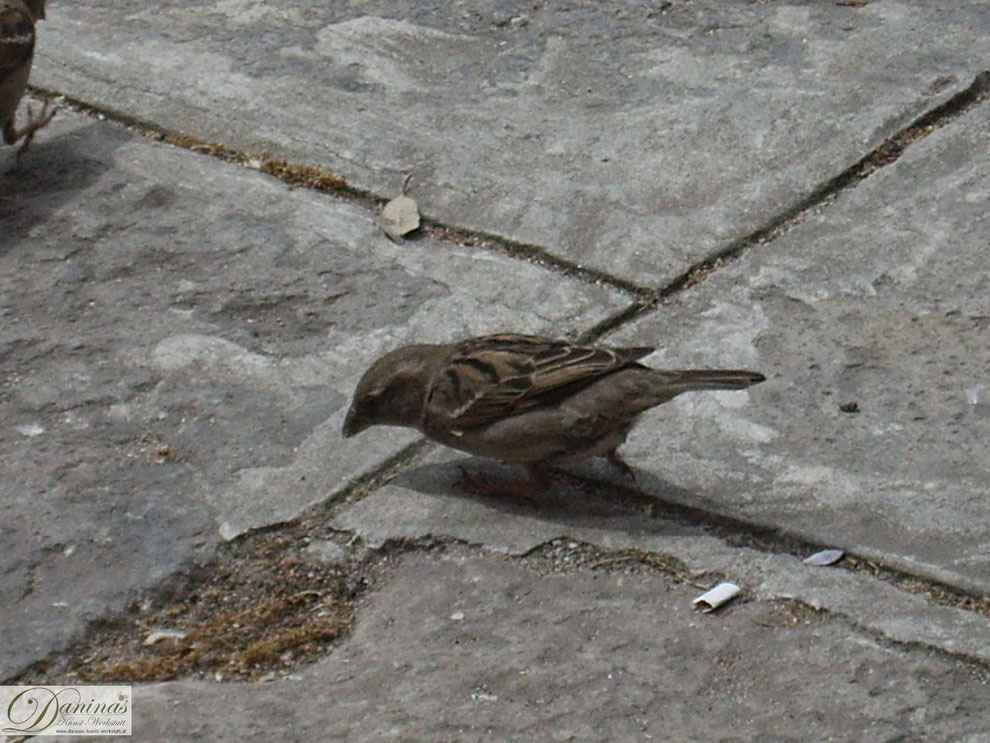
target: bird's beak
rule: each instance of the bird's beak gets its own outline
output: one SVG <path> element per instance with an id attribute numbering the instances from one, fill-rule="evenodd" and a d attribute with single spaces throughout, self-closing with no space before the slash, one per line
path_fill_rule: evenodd
<path id="1" fill-rule="evenodd" d="M 349 438 L 359 433 L 369 427 L 370 423 L 362 419 L 357 413 L 353 406 L 348 412 L 345 418 L 342 429 L 342 433 L 345 438 Z"/>

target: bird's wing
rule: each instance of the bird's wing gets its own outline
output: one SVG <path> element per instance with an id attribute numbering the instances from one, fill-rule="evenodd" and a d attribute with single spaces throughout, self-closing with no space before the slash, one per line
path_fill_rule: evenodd
<path id="1" fill-rule="evenodd" d="M 427 420 L 451 428 L 466 428 L 482 425 L 567 396 L 597 378 L 633 363 L 653 350 L 649 347 L 621 348 L 592 347 L 527 335 L 502 334 L 471 339 L 456 345 L 434 379 L 427 404 Z"/>
<path id="2" fill-rule="evenodd" d="M 19 69 L 32 58 L 35 42 L 34 20 L 26 8 L 20 2 L 14 3 L 7 0 L 0 0 L 0 83 L 11 72 Z"/>

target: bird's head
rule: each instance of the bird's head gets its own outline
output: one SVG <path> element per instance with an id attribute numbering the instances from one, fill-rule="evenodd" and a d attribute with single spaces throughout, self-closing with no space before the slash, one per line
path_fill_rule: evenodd
<path id="1" fill-rule="evenodd" d="M 436 365 L 443 355 L 441 347 L 433 345 L 419 345 L 400 348 L 385 355 L 373 363 L 359 381 L 343 425 L 343 436 L 351 437 L 369 427 L 378 424 L 415 427 L 421 422 L 428 389 Z"/>

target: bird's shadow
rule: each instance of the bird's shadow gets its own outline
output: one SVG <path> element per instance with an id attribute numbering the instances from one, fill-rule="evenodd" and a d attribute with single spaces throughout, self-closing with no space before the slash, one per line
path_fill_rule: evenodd
<path id="1" fill-rule="evenodd" d="M 112 165 L 114 151 L 132 137 L 124 132 L 93 122 L 55 126 L 59 120 L 57 116 L 53 123 L 39 131 L 28 149 L 18 159 L 16 146 L 0 149 L 0 222 L 3 226 L 0 236 L 0 256 L 21 245 L 28 246 L 38 240 L 31 233 L 37 225 L 46 223 L 52 215 L 68 204 L 80 198 Z"/>
<path id="2" fill-rule="evenodd" d="M 403 471 L 391 484 L 428 495 L 473 502 L 509 517 L 526 517 L 554 523 L 569 529 L 597 530 L 657 536 L 696 535 L 704 532 L 677 504 L 690 499 L 685 491 L 646 472 L 634 471 L 635 478 L 618 476 L 619 481 L 609 477 L 595 464 L 555 471 L 552 483 L 523 496 L 512 493 L 477 493 L 464 484 L 464 473 L 483 477 L 493 484 L 522 482 L 526 475 L 521 468 L 472 457 L 465 457 L 450 462 L 421 464 Z"/>

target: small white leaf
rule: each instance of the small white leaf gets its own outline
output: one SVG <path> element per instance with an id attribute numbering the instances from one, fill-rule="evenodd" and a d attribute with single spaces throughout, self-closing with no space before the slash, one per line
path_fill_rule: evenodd
<path id="1" fill-rule="evenodd" d="M 417 204 L 412 198 L 401 194 L 386 204 L 378 220 L 379 226 L 391 237 L 397 239 L 420 227 L 420 216 Z"/>
<path id="2" fill-rule="evenodd" d="M 826 566 L 834 564 L 843 558 L 844 554 L 843 550 L 839 549 L 827 549 L 811 555 L 803 560 L 803 563 L 814 566 Z"/>

